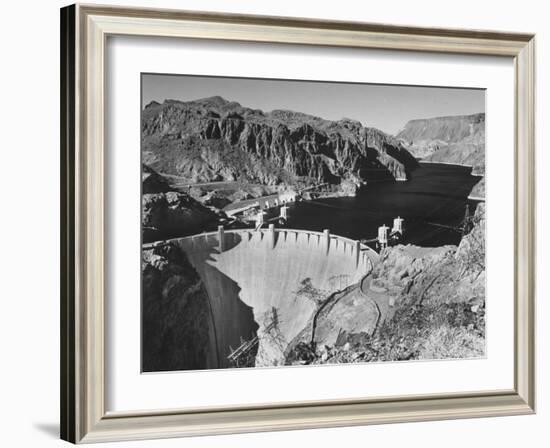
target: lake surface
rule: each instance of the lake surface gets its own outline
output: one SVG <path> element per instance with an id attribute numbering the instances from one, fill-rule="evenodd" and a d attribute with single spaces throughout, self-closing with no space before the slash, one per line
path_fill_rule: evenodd
<path id="1" fill-rule="evenodd" d="M 468 200 L 468 196 L 473 186 L 480 178 L 471 175 L 471 168 L 453 165 L 433 164 L 422 164 L 410 174 L 410 180 L 406 182 L 392 182 L 370 183 L 355 197 L 320 199 L 296 203 L 291 206 L 289 227 L 318 231 L 330 229 L 331 233 L 354 239 L 368 239 L 376 237 L 378 227 L 385 224 L 391 228 L 395 217 L 404 217 L 405 238 L 403 242 L 424 246 L 436 246 L 459 243 L 461 236 L 459 232 L 429 224 L 433 223 L 451 226 L 458 226 L 464 217 L 466 205 L 470 205 L 470 213 L 474 212 L 477 201 Z"/>

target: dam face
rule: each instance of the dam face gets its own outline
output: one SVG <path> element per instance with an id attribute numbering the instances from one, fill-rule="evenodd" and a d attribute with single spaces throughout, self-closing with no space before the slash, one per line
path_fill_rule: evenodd
<path id="1" fill-rule="evenodd" d="M 190 262 L 200 275 L 208 293 L 217 354 L 217 366 L 208 366 L 222 368 L 230 366 L 228 356 L 245 341 L 258 337 L 259 341 L 255 355 L 255 366 L 274 366 L 284 363 L 284 353 L 290 343 L 310 322 L 318 306 L 317 302 L 300 290 L 304 283 L 323 297 L 357 283 L 370 272 L 377 254 L 369 248 L 349 239 L 316 232 L 272 228 L 258 231 L 240 230 L 223 231 L 172 240 L 177 245 L 186 253 Z"/>

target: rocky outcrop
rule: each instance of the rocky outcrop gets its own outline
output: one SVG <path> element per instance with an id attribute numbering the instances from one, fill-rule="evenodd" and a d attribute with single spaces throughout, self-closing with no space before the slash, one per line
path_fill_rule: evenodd
<path id="1" fill-rule="evenodd" d="M 277 110 L 268 113 L 247 108 L 219 97 L 214 97 L 188 102 L 168 100 L 161 104 L 152 103 L 145 107 L 142 113 L 142 149 L 145 163 L 165 173 L 183 176 L 192 182 L 225 181 L 240 180 L 267 185 L 325 182 L 338 184 L 344 180 L 350 180 L 356 183 L 371 179 L 388 178 L 405 179 L 409 170 L 416 166 L 416 162 L 400 141 L 376 129 L 362 126 L 359 122 L 351 120 L 330 121 L 297 112 Z"/>
<path id="2" fill-rule="evenodd" d="M 384 322 L 374 343 L 378 357 L 394 359 L 428 359 L 482 357 L 485 352 L 485 207 L 482 202 L 477 206 L 473 221 L 474 225 L 469 234 L 463 237 L 458 247 L 450 246 L 443 248 L 424 248 L 422 253 L 415 246 L 399 246 L 387 250 L 378 269 L 378 279 L 395 297 L 394 314 Z M 390 278 L 385 283 L 381 278 Z"/>
<path id="3" fill-rule="evenodd" d="M 204 204 L 209 207 L 213 207 L 220 210 L 233 202 L 225 196 L 216 191 L 211 191 L 198 199 Z"/>
<path id="4" fill-rule="evenodd" d="M 485 139 L 485 113 L 478 113 L 478 114 L 458 116 L 449 116 L 426 119 L 418 119 L 410 120 L 401 131 L 397 134 L 397 138 L 406 140 L 410 145 L 419 144 L 423 142 L 432 145 L 434 151 L 437 151 L 437 144 L 444 146 L 451 143 L 468 142 L 478 144 L 483 144 Z"/>
<path id="5" fill-rule="evenodd" d="M 362 293 L 359 286 L 355 285 L 348 289 L 337 295 L 335 299 L 329 302 L 316 316 L 315 329 L 313 337 L 315 342 L 318 346 L 331 345 L 338 345 L 340 340 L 346 340 L 348 337 L 359 334 L 364 334 L 371 335 L 376 328 L 380 315 L 375 302 L 371 300 Z"/>
<path id="6" fill-rule="evenodd" d="M 219 220 L 219 215 L 185 193 L 171 191 L 164 193 L 142 194 L 142 226 L 144 243 L 179 236 L 185 236 L 206 231 L 214 230 Z"/>
<path id="7" fill-rule="evenodd" d="M 485 113 L 463 116 L 452 116 L 412 120 L 407 123 L 404 128 L 397 134 L 397 138 L 403 141 L 414 156 L 425 161 L 449 163 L 472 166 L 474 174 L 483 176 L 485 172 Z M 479 197 L 484 197 L 484 182 L 477 185 L 475 195 Z"/>
<path id="8" fill-rule="evenodd" d="M 373 284 L 394 296 L 396 306 L 421 305 L 437 305 L 456 302 L 467 303 L 473 300 L 483 302 L 485 298 L 485 203 L 479 203 L 472 219 L 473 226 L 470 232 L 462 238 L 458 247 L 452 245 L 433 248 L 423 248 L 411 245 L 400 245 L 386 249 L 381 254 L 380 262 L 373 272 Z"/>
<path id="9" fill-rule="evenodd" d="M 213 324 L 209 308 L 209 299 L 205 288 L 196 270 L 192 267 L 183 251 L 174 245 L 167 245 L 142 251 L 142 368 L 144 372 L 213 368 L 218 367 Z"/>
<path id="10" fill-rule="evenodd" d="M 473 114 L 475 115 L 438 117 L 429 119 L 418 119 L 409 121 L 396 137 L 404 141 L 411 153 L 416 157 L 426 160 L 460 164 L 473 166 L 478 170 L 477 174 L 484 174 L 485 124 L 485 113 Z"/>
<path id="11" fill-rule="evenodd" d="M 469 196 L 469 198 L 477 200 L 484 200 L 485 198 L 485 177 L 481 177 L 479 181 L 475 184 Z"/>
<path id="12" fill-rule="evenodd" d="M 463 237 L 457 249 L 455 257 L 462 264 L 464 272 L 484 273 L 485 269 L 485 227 L 486 223 L 485 218 L 485 203 L 479 203 L 473 217 L 473 228 L 468 234 Z"/>
<path id="13" fill-rule="evenodd" d="M 149 166 L 142 164 L 142 194 L 146 194 L 167 192 L 171 189 L 168 181 Z"/>

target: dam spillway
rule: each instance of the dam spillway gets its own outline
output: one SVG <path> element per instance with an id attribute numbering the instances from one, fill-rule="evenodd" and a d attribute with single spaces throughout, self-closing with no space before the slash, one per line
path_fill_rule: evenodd
<path id="1" fill-rule="evenodd" d="M 373 250 L 355 241 L 342 237 L 319 232 L 290 229 L 274 229 L 271 225 L 270 229 L 252 230 L 223 230 L 170 240 L 184 251 L 204 283 L 208 296 L 213 329 L 211 337 L 215 339 L 211 345 L 216 352 L 214 356 L 209 357 L 211 364 L 206 368 L 220 368 L 229 367 L 228 355 L 244 341 L 257 337 L 258 345 L 255 360 L 255 366 L 270 366 L 282 364 L 286 348 L 299 333 L 308 325 L 318 306 L 316 302 L 298 292 L 305 281 L 315 290 L 327 295 L 357 283 L 370 272 L 378 256 Z"/>

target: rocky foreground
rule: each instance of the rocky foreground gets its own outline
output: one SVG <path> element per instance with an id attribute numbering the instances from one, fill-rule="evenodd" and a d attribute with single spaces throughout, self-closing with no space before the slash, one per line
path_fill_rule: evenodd
<path id="1" fill-rule="evenodd" d="M 270 186 L 281 185 L 294 187 L 322 183 L 346 186 L 359 185 L 372 179 L 406 179 L 409 171 L 418 163 L 399 140 L 374 128 L 365 127 L 357 121 L 346 119 L 331 121 L 302 113 L 284 110 L 264 111 L 251 109 L 217 96 L 189 102 L 167 100 L 162 103 L 152 102 L 142 110 L 142 150 L 144 163 L 163 174 L 179 176 L 193 183 L 236 181 Z"/>

